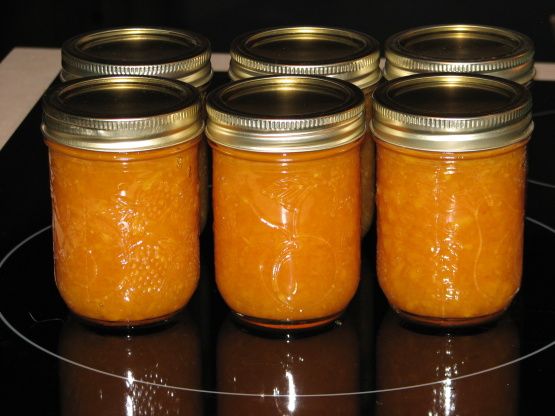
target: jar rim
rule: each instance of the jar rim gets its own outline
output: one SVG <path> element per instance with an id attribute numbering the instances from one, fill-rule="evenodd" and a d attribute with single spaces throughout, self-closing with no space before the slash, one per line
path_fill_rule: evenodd
<path id="1" fill-rule="evenodd" d="M 384 77 L 389 80 L 408 75 L 440 72 L 451 73 L 479 73 L 509 79 L 524 85 L 530 82 L 535 75 L 534 62 L 534 44 L 529 37 L 519 32 L 501 27 L 480 25 L 450 24 L 417 27 L 396 33 L 387 39 L 385 45 L 385 56 Z"/>
<path id="2" fill-rule="evenodd" d="M 156 77 L 129 77 L 91 77 L 78 79 L 54 86 L 47 90 L 42 99 L 43 118 L 41 127 L 46 139 L 75 148 L 103 152 L 116 152 L 145 151 L 168 147 L 196 139 L 205 126 L 202 119 L 201 102 L 199 92 L 191 85 L 175 80 Z"/>
<path id="3" fill-rule="evenodd" d="M 211 55 L 211 48 L 209 40 L 201 34 L 189 31 L 166 27 L 142 26 L 140 27 L 122 27 L 99 30 L 83 33 L 66 40 L 62 46 L 62 71 L 60 76 L 63 81 L 92 76 L 119 76 L 123 75 L 136 76 L 157 76 L 181 80 L 200 88 L 209 83 L 213 75 L 210 59 Z"/>
<path id="4" fill-rule="evenodd" d="M 267 75 L 303 75 L 326 76 L 346 80 L 363 89 L 377 83 L 381 77 L 381 71 L 379 67 L 380 50 L 378 41 L 366 33 L 344 28 L 316 26 L 287 26 L 261 29 L 243 34 L 233 40 L 230 52 L 231 57 L 229 73 L 231 79 L 235 80 Z"/>
<path id="5" fill-rule="evenodd" d="M 225 85 L 208 94 L 206 106 L 208 118 L 206 132 L 207 137 L 212 141 L 221 145 L 238 149 L 259 152 L 300 152 L 320 150 L 336 147 L 356 140 L 365 132 L 364 113 L 364 95 L 359 88 L 348 82 L 324 77 L 286 76 L 268 76 L 240 80 Z"/>
<path id="6" fill-rule="evenodd" d="M 373 119 L 371 123 L 372 132 L 379 139 L 395 145 L 418 150 L 445 152 L 461 152 L 491 149 L 506 146 L 529 137 L 533 129 L 531 109 L 532 105 L 530 92 L 523 86 L 512 81 L 481 75 L 431 74 L 398 78 L 381 85 L 375 91 L 373 97 Z"/>

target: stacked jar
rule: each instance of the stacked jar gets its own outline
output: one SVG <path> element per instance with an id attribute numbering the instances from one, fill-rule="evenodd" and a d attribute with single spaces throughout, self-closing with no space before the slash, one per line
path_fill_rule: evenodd
<path id="1" fill-rule="evenodd" d="M 214 217 L 216 280 L 226 302 L 241 321 L 266 328 L 301 329 L 329 323 L 343 311 L 357 289 L 361 239 L 372 225 L 374 201 L 374 139 L 377 147 L 377 265 L 379 282 L 392 307 L 407 319 L 431 325 L 467 325 L 493 319 L 505 310 L 520 287 L 527 142 L 532 132 L 530 86 L 534 75 L 532 42 L 520 33 L 488 26 L 448 25 L 412 29 L 392 36 L 386 42 L 385 84 L 380 85 L 379 44 L 372 37 L 356 31 L 322 27 L 285 27 L 250 32 L 233 40 L 229 75 L 235 81 L 213 92 L 207 102 L 208 133 L 214 156 Z M 44 128 L 51 159 L 56 277 L 62 295 L 74 313 L 96 322 L 115 325 L 163 320 L 184 305 L 197 285 L 198 235 L 205 225 L 209 204 L 207 146 L 202 138 L 203 96 L 212 77 L 209 42 L 201 35 L 173 29 L 153 28 L 127 28 L 91 32 L 63 43 L 61 80 L 70 81 L 45 96 Z M 173 270 L 164 259 L 172 250 L 159 251 L 159 243 L 147 243 L 135 233 L 139 228 L 150 238 L 155 215 L 135 224 L 142 202 L 129 197 L 129 175 L 137 174 L 137 186 L 149 181 L 135 171 L 139 160 L 163 159 L 175 153 L 179 170 L 154 187 L 169 192 L 156 203 L 173 207 L 187 224 L 178 243 L 195 247 Z M 167 285 L 156 281 L 160 268 L 187 274 L 187 290 L 180 289 L 179 300 L 148 313 L 129 312 L 135 292 L 163 293 Z M 77 185 L 90 182 L 90 160 L 107 169 L 107 194 L 84 199 L 92 210 L 76 203 Z M 116 265 L 99 264 L 89 237 L 100 229 L 95 217 L 106 216 L 103 247 L 118 251 Z M 199 198 L 189 195 L 189 187 L 200 189 L 200 207 L 194 239 L 184 212 L 195 212 Z M 200 88 L 200 102 L 186 85 L 181 92 L 177 82 L 166 84 L 147 75 L 178 79 Z M 131 274 L 129 263 L 137 248 L 148 252 Z M 86 283 L 76 278 L 75 267 L 84 260 Z M 186 184 L 171 188 L 183 172 L 187 148 Z M 102 312 L 113 294 L 120 304 L 110 312 Z M 187 211 L 181 206 L 184 193 L 192 201 Z M 375 140 L 364 128 L 370 122 Z M 80 221 L 83 230 L 68 231 Z M 197 152 L 196 163 L 190 160 L 190 151 Z M 125 195 L 114 196 L 114 185 Z M 159 239 L 167 231 L 154 230 Z"/>
<path id="2" fill-rule="evenodd" d="M 377 271 L 380 284 L 392 307 L 408 319 L 430 324 L 445 325 L 467 325 L 493 319 L 507 308 L 520 286 L 522 263 L 526 145 L 532 132 L 531 101 L 528 91 L 518 84 L 492 77 L 445 75 L 417 76 L 396 79 L 376 91 L 373 129 L 377 144 L 378 189 L 377 193 L 378 221 Z"/>
<path id="3" fill-rule="evenodd" d="M 210 59 L 211 55 L 210 43 L 207 38 L 199 34 L 174 28 L 148 27 L 129 27 L 96 31 L 78 35 L 64 42 L 62 49 L 62 70 L 59 78 L 64 81 L 93 76 L 154 76 L 180 80 L 198 88 L 203 100 L 213 75 Z M 209 172 L 208 149 L 206 141 L 203 137 L 198 147 L 199 155 L 200 232 L 204 229 L 207 220 L 210 203 L 209 186 Z"/>
<path id="4" fill-rule="evenodd" d="M 247 324 L 274 329 L 296 330 L 319 326 L 331 322 L 343 312 L 356 291 L 359 279 L 360 256 L 360 148 L 365 135 L 364 98 L 362 91 L 351 83 L 330 78 L 273 76 L 253 78 L 234 82 L 211 92 L 206 99 L 208 120 L 206 132 L 213 150 L 213 202 L 216 280 L 220 293 L 237 317 Z"/>
<path id="5" fill-rule="evenodd" d="M 534 77 L 533 46 L 529 38 L 519 33 L 496 27 L 465 25 L 417 27 L 394 35 L 386 41 L 384 77 L 390 80 L 375 92 L 373 131 L 377 145 L 377 272 L 380 285 L 392 307 L 406 319 L 425 324 L 444 326 L 471 325 L 494 319 L 508 307 L 521 286 L 526 146 L 533 128 L 531 117 L 531 98 L 526 88 Z M 472 73 L 488 74 L 492 76 L 479 76 Z"/>
<path id="6" fill-rule="evenodd" d="M 192 86 L 175 80 L 153 77 L 93 77 L 66 82 L 51 88 L 43 98 L 43 131 L 49 151 L 53 222 L 55 277 L 59 292 L 71 311 L 88 321 L 108 326 L 134 326 L 163 321 L 184 307 L 195 290 L 199 276 L 198 161 L 198 146 L 203 131 L 202 104 L 198 91 Z"/>
<path id="7" fill-rule="evenodd" d="M 535 74 L 534 63 L 534 47 L 531 39 L 521 33 L 503 28 L 488 26 L 458 24 L 460 25 L 444 25 L 420 27 L 403 31 L 393 35 L 385 41 L 385 56 L 384 77 L 388 80 L 416 74 L 437 73 L 481 74 L 510 80 L 529 87 Z"/>
<path id="8" fill-rule="evenodd" d="M 372 93 L 381 79 L 379 43 L 369 35 L 356 31 L 337 28 L 302 26 L 298 27 L 285 27 L 255 31 L 239 36 L 232 42 L 229 75 L 232 80 L 246 79 L 251 77 L 269 75 L 283 75 L 324 76 L 348 81 L 361 89 L 365 97 L 366 120 L 368 124 L 372 114 Z M 372 223 L 374 211 L 374 146 L 369 133 L 363 140 L 361 150 L 361 221 L 362 237 L 368 232 Z"/>

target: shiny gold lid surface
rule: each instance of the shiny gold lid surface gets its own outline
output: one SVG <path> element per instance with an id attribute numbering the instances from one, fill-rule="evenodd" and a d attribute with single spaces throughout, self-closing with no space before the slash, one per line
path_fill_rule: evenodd
<path id="1" fill-rule="evenodd" d="M 65 41 L 62 47 L 62 81 L 90 76 L 131 75 L 157 76 L 182 80 L 200 88 L 211 80 L 213 74 L 210 61 L 211 53 L 209 41 L 203 35 L 178 29 L 150 27 L 129 27 L 103 30 L 82 34 Z"/>
<path id="2" fill-rule="evenodd" d="M 299 26 L 300 27 L 284 27 L 260 30 L 239 36 L 232 42 L 229 75 L 234 80 L 266 75 L 307 75 L 326 76 L 346 80 L 364 89 L 375 84 L 381 77 L 379 65 L 379 44 L 375 39 L 364 33 L 339 28 Z"/>
<path id="3" fill-rule="evenodd" d="M 374 92 L 373 108 L 374 112 L 371 128 L 375 137 L 379 140 L 406 148 L 437 152 L 461 152 L 485 150 L 507 146 L 530 137 L 533 127 L 531 112 L 531 95 L 525 87 L 514 82 L 494 77 L 477 75 L 430 74 L 410 76 L 396 79 L 380 85 Z"/>
<path id="4" fill-rule="evenodd" d="M 202 132 L 203 126 L 200 97 L 198 91 L 190 85 L 176 80 L 154 77 L 90 77 L 71 81 L 50 88 L 42 98 L 43 114 L 42 130 L 46 138 L 69 147 L 102 152 L 124 152 L 152 150 L 172 146 L 194 139 Z"/>
<path id="5" fill-rule="evenodd" d="M 498 27 L 460 24 L 418 27 L 398 33 L 387 39 L 385 46 L 385 59 L 384 76 L 387 80 L 419 73 L 445 72 L 450 73 L 477 73 L 509 79 L 522 84 L 530 82 L 535 74 L 533 58 L 534 54 L 534 46 L 530 38 L 518 32 Z"/>
<path id="6" fill-rule="evenodd" d="M 323 77 L 283 76 L 270 76 L 247 79 L 230 83 L 219 88 L 210 93 L 207 98 L 207 108 L 208 120 L 206 130 L 207 137 L 213 142 L 223 146 L 247 151 L 273 153 L 314 151 L 334 148 L 357 140 L 365 132 L 364 111 L 364 96 L 361 90 L 348 82 Z"/>

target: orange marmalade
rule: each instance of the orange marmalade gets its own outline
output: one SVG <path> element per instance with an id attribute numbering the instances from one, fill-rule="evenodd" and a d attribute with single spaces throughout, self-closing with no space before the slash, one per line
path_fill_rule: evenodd
<path id="1" fill-rule="evenodd" d="M 359 141 L 344 148 L 306 154 L 302 153 L 290 155 L 286 158 L 278 154 L 256 154 L 251 156 L 246 152 L 215 147 L 213 152 L 214 188 L 213 195 L 215 211 L 214 227 L 217 234 L 215 241 L 216 268 L 218 289 L 233 310 L 246 316 L 278 321 L 285 317 L 289 320 L 300 321 L 332 316 L 343 310 L 354 294 L 358 285 L 359 260 L 358 251 L 359 241 L 354 237 L 361 232 L 352 219 L 360 217 L 360 208 L 353 203 L 359 199 L 359 179 L 354 169 L 359 163 Z"/>
<path id="2" fill-rule="evenodd" d="M 377 203 L 380 208 L 377 272 L 380 284 L 392 306 L 402 312 L 425 317 L 476 318 L 495 314 L 505 309 L 519 289 L 521 279 L 526 152 L 524 143 L 518 143 L 507 148 L 456 155 L 450 154 L 430 155 L 424 152 L 397 149 L 379 142 L 377 164 L 380 175 Z"/>
<path id="3" fill-rule="evenodd" d="M 202 125 L 198 93 L 192 87 L 176 81 L 142 77 L 119 77 L 115 78 L 94 78 L 66 83 L 47 92 L 44 99 L 44 131 L 50 155 L 50 177 L 52 201 L 55 272 L 56 283 L 62 297 L 72 312 L 88 320 L 105 325 L 138 325 L 163 320 L 183 308 L 193 294 L 199 277 L 198 170 L 198 146 Z"/>
<path id="4" fill-rule="evenodd" d="M 372 111 L 372 93 L 382 77 L 379 65 L 380 50 L 378 41 L 367 34 L 352 30 L 331 27 L 291 26 L 258 30 L 238 36 L 232 43 L 230 54 L 231 58 L 229 72 L 230 78 L 236 80 L 265 75 L 312 75 L 343 79 L 361 88 L 365 95 L 367 123 L 370 119 Z M 361 236 L 365 235 L 370 228 L 373 220 L 374 208 L 375 177 L 374 145 L 368 131 L 361 144 Z"/>
<path id="5" fill-rule="evenodd" d="M 520 287 L 522 265 L 526 147 L 532 129 L 529 94 L 525 88 L 513 82 L 487 77 L 434 75 L 430 76 L 413 76 L 388 83 L 376 91 L 376 117 L 373 128 L 377 144 L 377 272 L 380 285 L 392 307 L 405 318 L 426 324 L 448 326 L 467 325 L 493 319 L 507 308 Z"/>
<path id="6" fill-rule="evenodd" d="M 201 95 L 205 95 L 213 75 L 210 59 L 211 55 L 211 48 L 209 40 L 201 34 L 176 28 L 162 27 L 138 27 L 137 26 L 102 29 L 80 34 L 65 41 L 62 47 L 62 69 L 60 76 L 61 81 L 76 79 L 90 76 L 145 75 L 176 79 L 190 84 L 199 89 Z M 204 230 L 210 205 L 208 145 L 202 136 L 198 147 L 199 157 L 199 211 L 200 231 Z"/>
<path id="7" fill-rule="evenodd" d="M 237 316 L 247 323 L 273 328 L 299 329 L 327 323 L 339 315 L 347 306 L 358 287 L 360 260 L 360 144 L 364 129 L 364 99 L 360 90 L 347 82 L 307 77 L 262 77 L 235 82 L 217 90 L 208 96 L 207 109 L 209 119 L 206 132 L 213 150 L 213 198 L 216 280 L 223 298 Z"/>

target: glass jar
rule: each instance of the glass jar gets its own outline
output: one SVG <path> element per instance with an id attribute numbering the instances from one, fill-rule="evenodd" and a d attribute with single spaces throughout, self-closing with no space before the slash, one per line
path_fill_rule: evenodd
<path id="1" fill-rule="evenodd" d="M 62 70 L 59 77 L 63 81 L 92 76 L 118 76 L 122 75 L 139 76 L 156 76 L 175 79 L 188 83 L 199 89 L 201 96 L 205 96 L 213 75 L 210 59 L 211 55 L 210 41 L 202 35 L 192 32 L 173 28 L 153 27 L 126 27 L 101 30 L 78 35 L 64 42 L 62 48 Z M 208 147 L 203 137 L 198 148 L 199 153 L 200 205 L 200 232 L 204 229 L 207 220 L 210 203 L 209 192 L 209 174 Z"/>
<path id="2" fill-rule="evenodd" d="M 360 144 L 365 131 L 363 94 L 358 88 L 347 82 L 320 77 L 275 77 L 254 78 L 225 85 L 209 94 L 207 100 L 208 123 L 206 133 L 213 150 L 213 198 L 216 282 L 224 299 L 236 315 L 245 322 L 257 326 L 280 329 L 302 329 L 331 322 L 343 311 L 355 293 L 359 280 L 360 252 Z"/>
<path id="3" fill-rule="evenodd" d="M 522 266 L 526 146 L 533 128 L 530 95 L 526 88 L 513 82 L 494 77 L 447 75 L 419 75 L 396 79 L 378 87 L 374 95 L 374 116 L 372 127 L 377 142 L 377 271 L 379 283 L 392 307 L 405 318 L 425 324 L 447 326 L 468 325 L 493 319 L 507 308 L 520 287 Z"/>
<path id="4" fill-rule="evenodd" d="M 268 29 L 251 32 L 238 37 L 233 41 L 230 53 L 231 57 L 229 73 L 231 79 L 236 80 L 265 75 L 314 75 L 342 79 L 352 83 L 362 89 L 365 95 L 367 124 L 370 120 L 372 112 L 372 93 L 381 79 L 379 43 L 369 35 L 356 31 L 337 28 L 301 26 Z M 361 144 L 361 217 L 362 237 L 367 233 L 373 221 L 375 184 L 374 145 L 369 132 Z"/>
<path id="5" fill-rule="evenodd" d="M 384 77 L 388 80 L 415 74 L 436 73 L 483 74 L 511 80 L 524 85 L 530 85 L 535 74 L 534 63 L 534 45 L 530 38 L 518 32 L 503 28 L 488 26 L 456 24 L 458 25 L 442 25 L 419 27 L 400 32 L 387 39 L 385 46 L 385 56 Z"/>
<path id="6" fill-rule="evenodd" d="M 201 101 L 197 89 L 178 81 L 147 77 L 109 77 L 74 80 L 48 90 L 43 99 L 43 130 L 49 150 L 52 204 L 55 271 L 56 283 L 62 297 L 72 312 L 97 324 L 122 326 L 147 324 L 165 319 L 181 309 L 193 294 L 199 277 L 198 205 L 198 144 L 203 127 Z"/>

